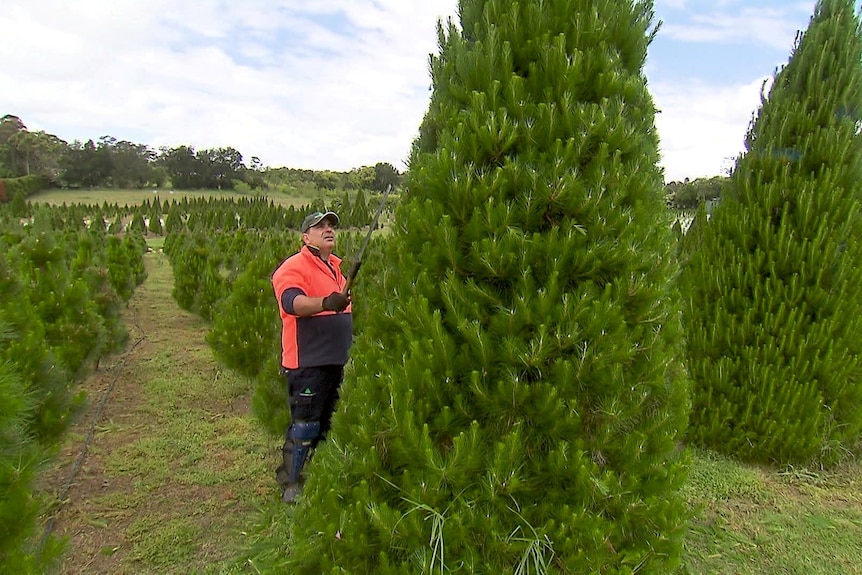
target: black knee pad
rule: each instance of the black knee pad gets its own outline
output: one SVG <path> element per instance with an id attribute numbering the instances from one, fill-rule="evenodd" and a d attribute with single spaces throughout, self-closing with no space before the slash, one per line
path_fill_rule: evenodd
<path id="1" fill-rule="evenodd" d="M 289 479 L 290 483 L 298 483 L 300 478 L 300 474 L 311 448 L 315 443 L 318 437 L 320 429 L 320 422 L 315 422 L 297 421 L 292 423 L 288 431 L 288 437 L 289 441 L 292 445 L 292 460 L 290 468 Z"/>

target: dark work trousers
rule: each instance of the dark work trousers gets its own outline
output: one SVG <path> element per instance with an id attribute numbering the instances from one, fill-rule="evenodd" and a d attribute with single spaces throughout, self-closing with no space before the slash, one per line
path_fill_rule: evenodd
<path id="1" fill-rule="evenodd" d="M 276 470 L 276 478 L 283 490 L 291 486 L 294 466 L 294 452 L 298 449 L 308 450 L 299 463 L 300 469 L 320 441 L 324 439 L 330 427 L 331 417 L 335 409 L 339 395 L 339 389 L 343 375 L 343 366 L 339 365 L 300 368 L 286 371 L 286 382 L 291 419 L 291 423 L 285 434 L 285 442 L 283 448 L 283 462 Z M 294 439 L 293 422 L 320 423 L 318 434 L 315 438 L 305 437 Z M 300 448 L 300 443 L 309 446 Z M 310 440 L 310 445 L 304 442 Z"/>
<path id="2" fill-rule="evenodd" d="M 329 430 L 332 415 L 335 410 L 339 396 L 339 390 L 343 377 L 343 365 L 328 365 L 327 366 L 307 367 L 287 371 L 286 378 L 291 421 L 320 422 L 320 432 L 313 445 L 325 437 Z"/>

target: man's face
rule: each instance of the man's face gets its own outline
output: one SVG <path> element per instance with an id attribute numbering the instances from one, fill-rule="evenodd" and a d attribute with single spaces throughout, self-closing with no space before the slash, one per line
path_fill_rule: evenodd
<path id="1" fill-rule="evenodd" d="M 320 248 L 327 248 L 331 250 L 335 244 L 335 228 L 330 219 L 326 218 L 314 226 L 310 227 L 304 235 L 304 239 L 305 243 Z"/>

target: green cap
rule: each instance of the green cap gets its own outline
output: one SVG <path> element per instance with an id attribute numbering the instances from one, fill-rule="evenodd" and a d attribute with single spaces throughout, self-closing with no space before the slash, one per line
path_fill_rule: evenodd
<path id="1" fill-rule="evenodd" d="M 301 233 L 306 233 L 308 229 L 318 224 L 323 220 L 327 218 L 331 221 L 334 226 L 339 224 L 339 219 L 337 214 L 331 211 L 325 212 L 315 212 L 308 215 L 303 221 L 301 227 Z"/>

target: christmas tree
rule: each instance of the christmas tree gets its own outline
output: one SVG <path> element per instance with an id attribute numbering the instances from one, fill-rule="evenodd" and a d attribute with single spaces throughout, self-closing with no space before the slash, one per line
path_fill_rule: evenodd
<path id="1" fill-rule="evenodd" d="M 862 426 L 862 387 L 859 380 L 862 357 L 862 257 L 860 207 L 862 196 L 862 141 L 858 132 L 862 99 L 862 36 L 853 0 L 821 0 L 805 32 L 799 36 L 787 65 L 778 71 L 746 137 L 746 151 L 739 157 L 732 176 L 733 190 L 701 231 L 699 244 L 683 274 L 690 305 L 687 311 L 688 348 L 693 384 L 692 439 L 745 459 L 780 462 L 833 461 L 854 444 Z"/>
<path id="2" fill-rule="evenodd" d="M 411 156 L 407 188 L 374 275 L 363 277 L 356 294 L 358 336 L 331 434 L 308 465 L 308 481 L 291 526 L 287 573 L 415 573 L 610 572 L 669 573 L 678 562 L 686 514 L 678 490 L 685 477 L 685 456 L 676 443 L 686 426 L 687 388 L 678 368 L 681 343 L 678 300 L 671 283 L 675 272 L 671 230 L 664 204 L 653 103 L 642 72 L 653 31 L 652 3 L 466 0 L 459 5 L 460 25 L 440 26 L 440 52 L 430 60 L 434 94 Z"/>

